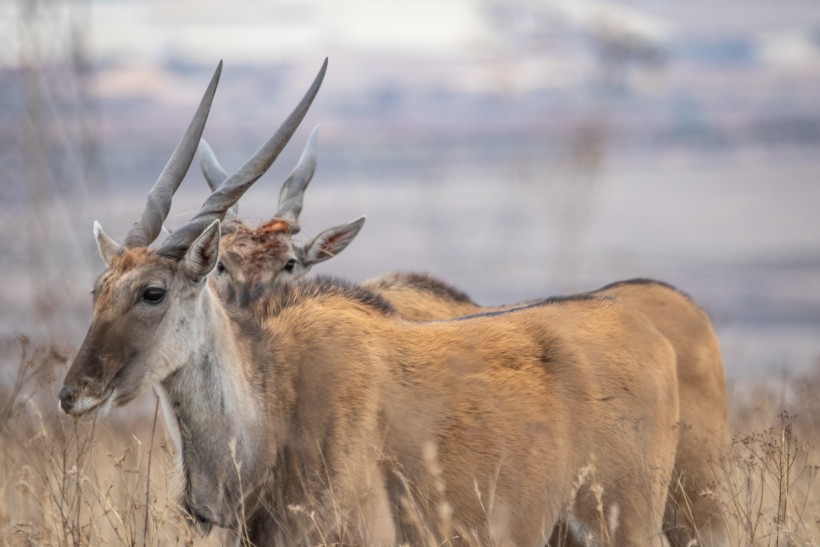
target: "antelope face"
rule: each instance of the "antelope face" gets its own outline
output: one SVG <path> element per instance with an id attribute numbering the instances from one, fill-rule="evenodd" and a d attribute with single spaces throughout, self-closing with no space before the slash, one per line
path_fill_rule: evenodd
<path id="1" fill-rule="evenodd" d="M 235 289 L 240 286 L 271 286 L 277 283 L 290 281 L 303 277 L 310 268 L 305 268 L 292 239 L 290 226 L 285 222 L 278 220 L 273 220 L 253 230 L 239 223 L 231 233 L 224 235 L 221 241 L 222 252 L 212 279 L 217 292 L 222 300 L 228 302 L 236 302 L 242 298 Z"/>
<path id="2" fill-rule="evenodd" d="M 195 318 L 201 315 L 201 303 L 205 277 L 216 262 L 218 247 L 211 242 L 208 255 L 203 257 L 199 239 L 182 260 L 162 257 L 144 248 L 121 248 L 96 225 L 95 230 L 101 253 L 108 263 L 108 268 L 95 283 L 92 322 L 86 337 L 65 379 L 59 395 L 61 408 L 68 414 L 78 416 L 101 407 L 107 409 L 112 405 L 121 406 L 132 400 L 146 388 L 159 382 L 192 359 L 196 343 L 202 339 Z M 219 229 L 216 223 L 199 238 L 218 238 Z"/>
<path id="3" fill-rule="evenodd" d="M 352 222 L 327 229 L 306 244 L 295 243 L 292 239 L 293 228 L 285 221 L 274 219 L 254 230 L 238 223 L 231 233 L 224 236 L 221 241 L 222 253 L 213 277 L 216 290 L 222 301 L 240 303 L 245 297 L 238 288 L 243 287 L 259 287 L 263 289 L 296 280 L 306 275 L 314 265 L 334 257 L 348 246 L 363 226 L 366 217 L 362 217 Z"/>

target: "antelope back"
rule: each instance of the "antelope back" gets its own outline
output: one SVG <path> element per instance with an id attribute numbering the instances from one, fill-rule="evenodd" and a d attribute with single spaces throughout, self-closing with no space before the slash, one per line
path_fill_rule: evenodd
<path id="1" fill-rule="evenodd" d="M 478 305 L 464 292 L 438 279 L 426 274 L 410 272 L 397 272 L 364 281 L 362 285 L 390 302 L 399 315 L 411 321 L 424 321 L 448 319 L 480 313 L 492 310 Z"/>

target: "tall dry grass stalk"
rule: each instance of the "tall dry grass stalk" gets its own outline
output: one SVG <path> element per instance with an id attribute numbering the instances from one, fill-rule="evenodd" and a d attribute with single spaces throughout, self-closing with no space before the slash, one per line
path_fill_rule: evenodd
<path id="1" fill-rule="evenodd" d="M 8 386 L 0 386 L 0 543 L 7 545 L 114 545 L 219 544 L 228 539 L 245 544 L 248 539 L 215 532 L 206 540 L 188 526 L 176 503 L 176 451 L 158 415 L 158 400 L 150 393 L 142 412 L 115 412 L 102 419 L 72 419 L 59 412 L 55 399 L 70 354 L 51 347 L 36 347 L 23 337 L 3 354 L 18 360 L 17 373 Z M 710 492 L 726 509 L 731 545 L 779 546 L 820 545 L 820 486 L 818 482 L 820 425 L 820 362 L 812 373 L 793 379 L 777 390 L 762 385 L 750 395 L 734 401 L 732 411 L 735 436 L 729 453 L 714 465 L 715 478 Z M 421 522 L 419 500 L 405 500 L 409 526 L 415 517 L 425 545 L 438 545 L 436 537 L 451 537 L 469 545 L 478 545 L 475 532 L 455 529 L 443 479 L 432 503 L 442 520 L 434 526 Z M 617 508 L 600 505 L 601 526 L 606 532 L 617 533 Z M 425 452 L 430 472 L 440 477 L 434 446 Z M 579 471 L 579 481 L 594 484 L 594 467 Z M 476 492 L 491 514 L 493 492 Z M 566 538 L 565 527 L 555 537 Z M 594 491 L 601 500 L 604 492 Z"/>

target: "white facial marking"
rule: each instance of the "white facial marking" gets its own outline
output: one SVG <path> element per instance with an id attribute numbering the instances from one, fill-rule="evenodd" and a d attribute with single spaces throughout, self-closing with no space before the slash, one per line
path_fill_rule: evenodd
<path id="1" fill-rule="evenodd" d="M 81 414 L 91 410 L 96 407 L 100 403 L 99 399 L 94 398 L 85 396 L 76 401 L 76 403 L 72 406 L 71 411 L 72 414 Z"/>
<path id="2" fill-rule="evenodd" d="M 100 416 L 106 415 L 112 407 L 116 394 L 116 390 L 113 390 L 105 399 L 101 399 L 88 396 L 84 396 L 75 403 L 71 409 L 70 414 L 75 416 L 79 416 L 88 412 L 96 410 Z"/>

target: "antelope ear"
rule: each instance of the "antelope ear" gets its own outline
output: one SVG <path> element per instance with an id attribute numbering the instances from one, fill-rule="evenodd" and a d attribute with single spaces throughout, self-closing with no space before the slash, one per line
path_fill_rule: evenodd
<path id="1" fill-rule="evenodd" d="M 94 236 L 97 243 L 99 253 L 107 265 L 110 265 L 114 257 L 122 252 L 122 248 L 116 241 L 103 231 L 102 227 L 98 221 L 94 221 L 93 228 Z"/>
<path id="2" fill-rule="evenodd" d="M 217 263 L 219 255 L 220 223 L 219 220 L 215 220 L 201 233 L 188 249 L 182 260 L 182 268 L 188 278 L 195 282 L 198 282 L 205 278 L 213 269 Z"/>
<path id="3" fill-rule="evenodd" d="M 304 267 L 309 268 L 316 264 L 332 258 L 344 250 L 352 241 L 359 232 L 365 222 L 367 217 L 363 216 L 353 222 L 335 227 L 325 230 L 304 247 L 302 262 Z"/>

